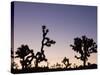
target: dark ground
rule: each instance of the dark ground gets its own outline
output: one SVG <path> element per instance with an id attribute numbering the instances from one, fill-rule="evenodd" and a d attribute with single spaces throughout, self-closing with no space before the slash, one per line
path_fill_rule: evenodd
<path id="1" fill-rule="evenodd" d="M 84 66 L 80 66 L 76 68 L 55 68 L 57 69 L 51 68 L 51 69 L 47 67 L 42 67 L 34 68 L 30 68 L 22 70 L 20 69 L 11 69 L 11 72 L 14 74 L 27 73 L 35 73 L 39 72 L 37 73 L 42 72 L 48 72 L 61 71 L 67 71 L 78 70 L 82 70 L 93 69 L 97 69 L 97 64 L 91 64 L 91 65 L 83 67 Z"/>

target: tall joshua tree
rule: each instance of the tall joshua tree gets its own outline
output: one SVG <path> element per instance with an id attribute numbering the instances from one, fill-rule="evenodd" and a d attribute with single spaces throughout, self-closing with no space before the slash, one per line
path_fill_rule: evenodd
<path id="1" fill-rule="evenodd" d="M 47 61 L 47 60 L 44 53 L 44 48 L 45 46 L 50 47 L 51 47 L 51 44 L 55 44 L 56 42 L 52 40 L 50 40 L 50 38 L 46 36 L 49 31 L 50 30 L 46 29 L 46 25 L 45 27 L 43 24 L 42 29 L 43 35 L 42 33 L 43 37 L 41 44 L 42 44 L 41 47 L 41 52 L 37 52 L 36 55 L 35 67 L 38 67 L 38 63 L 42 62 L 43 61 Z"/>
<path id="2" fill-rule="evenodd" d="M 21 45 L 21 48 L 20 46 L 16 52 L 17 55 L 16 58 L 20 58 L 20 62 L 22 66 L 22 69 L 24 69 L 28 67 L 30 64 L 31 66 L 31 62 L 35 56 L 34 55 L 33 50 L 29 49 L 28 45 Z"/>
<path id="3" fill-rule="evenodd" d="M 66 67 L 67 69 L 70 65 L 71 67 L 71 63 L 69 63 L 69 59 L 65 57 L 64 58 L 62 61 L 62 62 Z"/>
<path id="4" fill-rule="evenodd" d="M 86 62 L 88 59 L 89 56 L 90 58 L 90 54 L 98 52 L 97 51 L 97 46 L 93 39 L 92 38 L 88 38 L 85 36 L 80 37 L 82 38 L 76 37 L 78 38 L 74 38 L 74 44 L 72 45 L 73 44 L 70 45 L 74 51 L 75 51 L 81 55 L 79 56 L 74 55 L 76 56 L 74 57 L 83 61 L 83 66 L 85 67 L 86 66 Z"/>

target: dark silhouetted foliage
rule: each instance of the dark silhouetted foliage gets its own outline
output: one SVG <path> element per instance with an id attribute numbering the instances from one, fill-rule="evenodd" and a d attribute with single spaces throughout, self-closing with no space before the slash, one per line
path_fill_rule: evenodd
<path id="1" fill-rule="evenodd" d="M 43 25 L 42 27 L 43 37 L 41 44 L 42 44 L 41 47 L 41 52 L 37 52 L 36 55 L 35 67 L 38 67 L 38 63 L 43 62 L 41 61 L 46 61 L 47 63 L 47 60 L 44 53 L 44 46 L 51 47 L 51 44 L 55 44 L 56 42 L 52 40 L 51 41 L 49 37 L 46 37 L 46 36 L 49 31 L 49 30 L 45 28 L 47 27 Z"/>
<path id="2" fill-rule="evenodd" d="M 67 68 L 71 66 L 71 63 L 69 63 L 69 59 L 65 57 L 64 58 L 62 61 L 62 62 L 65 66 Z"/>
<path id="3" fill-rule="evenodd" d="M 30 64 L 31 66 L 31 60 L 32 62 L 33 58 L 35 58 L 33 51 L 34 50 L 30 50 L 28 46 L 29 45 L 21 45 L 21 48 L 20 46 L 16 52 L 16 56 L 17 54 L 16 58 L 20 58 L 20 62 L 22 66 L 22 69 L 29 68 Z M 29 55 L 29 56 L 28 57 L 28 55 Z"/>
<path id="4" fill-rule="evenodd" d="M 88 38 L 85 36 L 80 37 L 82 38 L 76 37 L 78 38 L 74 38 L 74 44 L 72 45 L 70 45 L 74 51 L 75 51 L 81 55 L 79 56 L 74 55 L 76 56 L 74 57 L 83 61 L 83 66 L 86 66 L 86 61 L 88 60 L 88 56 L 89 58 L 91 53 L 96 53 L 97 51 L 97 46 L 93 39 L 92 38 Z"/>
<path id="5" fill-rule="evenodd" d="M 47 26 L 42 26 L 42 30 L 43 34 L 42 35 L 43 37 L 41 43 L 41 51 L 40 51 L 35 54 L 34 53 L 32 49 L 29 49 L 28 45 L 20 45 L 22 46 L 18 48 L 16 52 L 15 52 L 17 56 L 14 57 L 14 53 L 11 49 L 11 56 L 13 59 L 16 58 L 20 58 L 20 63 L 22 67 L 21 69 L 18 69 L 18 65 L 17 63 L 13 61 L 11 65 L 12 65 L 11 72 L 14 73 L 26 73 L 39 72 L 43 72 L 58 71 L 74 70 L 92 69 L 96 69 L 97 68 L 97 64 L 91 64 L 89 61 L 87 66 L 86 63 L 86 62 L 90 56 L 91 53 L 96 53 L 97 51 L 97 46 L 95 42 L 92 40 L 94 39 L 88 38 L 85 36 L 80 37 L 82 38 L 78 38 L 78 37 L 74 39 L 74 45 L 70 45 L 74 51 L 75 51 L 81 55 L 79 56 L 74 55 L 76 56 L 74 57 L 83 61 L 84 66 L 81 65 L 77 66 L 74 61 L 73 67 L 71 67 L 72 63 L 70 63 L 68 58 L 64 57 L 64 60 L 63 58 L 62 62 L 63 64 L 58 64 L 60 63 L 52 64 L 51 68 L 50 66 L 49 68 L 49 63 L 44 52 L 45 51 L 44 47 L 51 47 L 51 45 L 57 43 L 53 40 L 52 40 L 48 37 L 47 36 L 47 35 L 49 31 L 46 27 Z M 38 66 L 40 62 L 41 62 L 44 61 L 48 64 L 46 66 L 44 65 L 40 66 L 42 67 Z M 35 67 L 32 67 L 32 63 L 33 59 L 35 59 L 34 63 Z M 63 67 L 63 65 L 64 64 L 64 66 L 66 67 Z"/>

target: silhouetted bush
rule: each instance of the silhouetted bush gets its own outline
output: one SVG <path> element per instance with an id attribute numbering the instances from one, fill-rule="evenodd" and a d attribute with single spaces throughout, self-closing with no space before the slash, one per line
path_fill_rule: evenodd
<path id="1" fill-rule="evenodd" d="M 20 62 L 22 66 L 22 69 L 29 68 L 31 65 L 31 61 L 32 63 L 33 58 L 35 58 L 33 51 L 34 50 L 30 50 L 28 46 L 29 45 L 21 45 L 21 48 L 20 46 L 16 52 L 16 56 L 17 54 L 16 58 L 20 58 Z M 29 56 L 28 57 L 28 55 L 29 55 Z"/>

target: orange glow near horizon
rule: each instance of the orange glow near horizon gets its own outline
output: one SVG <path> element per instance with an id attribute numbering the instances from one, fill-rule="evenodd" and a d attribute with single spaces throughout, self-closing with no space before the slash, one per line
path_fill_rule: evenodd
<path id="1" fill-rule="evenodd" d="M 56 4 L 49 4 L 35 3 L 19 2 L 15 2 L 14 11 L 14 35 L 12 36 L 14 41 L 14 43 L 12 43 L 12 47 L 14 44 L 14 48 L 13 48 L 15 56 L 16 56 L 15 52 L 17 51 L 17 48 L 21 47 L 22 44 L 26 45 L 27 44 L 31 50 L 32 49 L 33 49 L 35 54 L 39 51 L 40 53 L 41 49 L 41 42 L 43 38 L 42 26 L 45 25 L 46 27 L 49 31 L 46 36 L 50 38 L 52 40 L 56 41 L 56 43 L 51 45 L 51 47 L 49 47 L 45 46 L 43 50 L 45 55 L 48 60 L 49 64 L 49 66 L 51 66 L 57 63 L 62 64 L 61 61 L 62 61 L 64 57 L 68 58 L 70 63 L 72 63 L 72 68 L 74 64 L 78 65 L 83 65 L 83 63 L 81 60 L 77 60 L 74 56 L 76 55 L 80 56 L 79 55 L 78 53 L 71 49 L 70 44 L 74 44 L 74 38 L 78 37 L 81 38 L 81 36 L 85 35 L 89 38 L 93 38 L 94 42 L 98 43 L 97 42 L 97 7 L 95 6 L 86 6 L 70 5 L 66 5 L 60 4 L 62 5 Z M 94 54 L 93 52 L 89 58 L 87 62 L 88 63 L 89 61 L 92 65 L 93 63 L 97 64 L 97 54 Z M 19 58 L 15 58 L 15 60 L 14 61 L 20 66 L 17 68 L 21 68 Z M 47 63 L 43 62 L 41 62 L 40 66 L 47 65 Z M 34 66 L 34 61 L 32 63 L 33 65 L 31 66 Z"/>
<path id="2" fill-rule="evenodd" d="M 56 56 L 49 58 L 47 56 L 49 64 L 49 68 L 51 68 L 51 65 L 52 67 L 55 63 L 55 66 L 57 62 L 58 63 L 64 66 L 62 67 L 66 67 L 65 66 L 61 61 L 63 60 L 63 57 L 54 57 Z M 83 62 L 81 60 L 77 60 L 76 57 L 75 59 L 73 55 L 73 58 L 69 58 L 69 61 L 71 64 L 72 69 L 74 66 L 75 63 L 77 66 L 83 65 Z M 97 63 L 97 58 L 96 57 L 97 55 L 96 54 L 92 54 L 88 59 L 87 64 L 89 61 L 92 65 L 93 64 Z M 21 69 L 20 59 L 18 58 L 14 60 L 17 64 L 18 65 L 18 69 Z M 47 66 L 47 62 L 43 62 L 45 61 L 42 62 L 38 65 L 40 66 L 44 67 L 42 66 Z M 32 62 L 32 67 L 36 66 L 34 64 L 34 59 Z"/>

